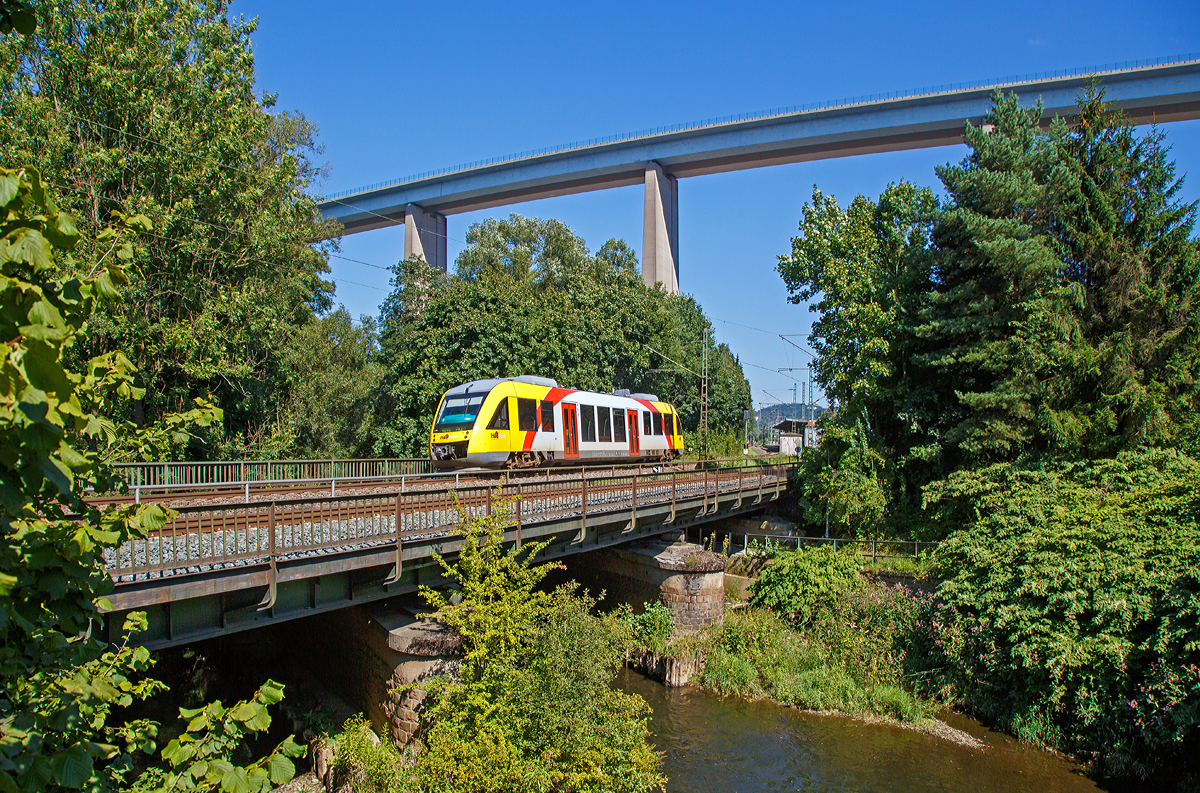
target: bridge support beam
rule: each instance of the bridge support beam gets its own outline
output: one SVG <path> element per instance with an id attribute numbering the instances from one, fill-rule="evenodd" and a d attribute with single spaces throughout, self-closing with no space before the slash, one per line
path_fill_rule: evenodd
<path id="1" fill-rule="evenodd" d="M 447 272 L 447 234 L 446 217 L 439 213 L 427 210 L 415 204 L 408 204 L 405 208 L 405 229 L 404 256 L 406 260 L 415 256 L 423 257 L 425 261 L 443 273 Z"/>
<path id="2" fill-rule="evenodd" d="M 659 163 L 651 162 L 646 165 L 645 178 L 644 228 L 642 254 L 642 275 L 645 282 L 651 287 L 660 282 L 666 292 L 673 294 L 679 293 L 678 261 L 678 186 L 676 178 L 664 172 Z"/>

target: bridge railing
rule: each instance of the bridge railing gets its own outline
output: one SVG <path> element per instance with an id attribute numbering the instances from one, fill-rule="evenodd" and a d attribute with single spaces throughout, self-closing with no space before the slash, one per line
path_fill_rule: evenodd
<path id="1" fill-rule="evenodd" d="M 701 508 L 701 514 L 717 512 L 719 501 L 737 495 L 737 507 L 748 501 L 759 503 L 777 499 L 786 485 L 787 465 L 774 464 L 751 467 L 654 471 L 651 466 L 634 473 L 596 477 L 581 473 L 569 478 L 521 476 L 502 481 L 467 486 L 417 489 L 392 488 L 379 492 L 249 503 L 210 503 L 181 507 L 162 529 L 106 552 L 106 569 L 119 581 L 171 576 L 266 563 L 274 570 L 277 561 L 308 555 L 352 551 L 366 547 L 395 545 L 398 556 L 405 541 L 457 536 L 465 519 L 489 515 L 510 504 L 518 543 L 524 525 L 550 520 L 579 519 L 579 541 L 586 537 L 589 517 L 616 512 L 628 513 L 627 532 L 637 526 L 640 510 L 670 506 L 668 521 L 675 520 L 677 509 Z"/>
<path id="2" fill-rule="evenodd" d="M 265 488 L 312 487 L 333 484 L 330 495 L 336 495 L 337 484 L 384 482 L 412 477 L 458 484 L 461 478 L 502 480 L 506 482 L 516 478 L 578 472 L 588 476 L 613 475 L 624 472 L 643 472 L 652 468 L 743 467 L 777 464 L 780 459 L 746 458 L 715 459 L 702 462 L 686 459 L 658 464 L 646 462 L 587 464 L 546 469 L 484 470 L 467 472 L 439 471 L 427 458 L 377 458 L 337 460 L 224 461 L 185 463 L 135 463 L 114 465 L 137 502 L 149 494 L 176 497 L 189 491 L 211 492 L 232 489 L 243 492 L 248 503 L 251 492 Z"/>
<path id="3" fill-rule="evenodd" d="M 120 463 L 112 466 L 130 487 L 193 486 L 240 484 L 251 482 L 273 482 L 293 480 L 318 480 L 387 477 L 433 473 L 435 469 L 429 458 L 371 458 L 373 459 L 267 460 L 139 463 Z"/>
<path id="4" fill-rule="evenodd" d="M 812 537 L 749 532 L 743 535 L 742 549 L 747 550 L 751 543 L 757 543 L 761 539 L 763 547 L 770 544 L 780 547 L 818 547 L 824 545 L 831 546 L 835 551 L 841 548 L 855 547 L 863 555 L 870 555 L 873 560 L 879 557 L 890 558 L 910 558 L 919 559 L 922 552 L 934 550 L 940 545 L 940 541 L 888 540 Z"/>

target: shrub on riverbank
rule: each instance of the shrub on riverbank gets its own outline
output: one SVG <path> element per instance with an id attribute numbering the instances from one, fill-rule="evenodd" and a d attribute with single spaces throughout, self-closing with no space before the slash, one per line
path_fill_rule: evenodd
<path id="1" fill-rule="evenodd" d="M 770 699 L 807 710 L 836 711 L 859 717 L 881 716 L 911 723 L 931 716 L 935 705 L 910 694 L 904 687 L 902 653 L 891 643 L 913 611 L 906 606 L 906 595 L 896 588 L 880 584 L 868 584 L 856 590 L 831 611 L 825 612 L 801 628 L 791 628 L 771 610 L 756 607 L 729 613 L 723 626 L 713 629 L 708 641 L 707 660 L 700 683 L 718 694 Z"/>
<path id="2" fill-rule="evenodd" d="M 933 505 L 949 516 L 977 510 L 980 517 L 970 528 L 952 535 L 939 552 L 946 579 L 939 589 L 942 606 L 926 600 L 923 614 L 912 624 L 907 660 L 923 681 L 922 691 L 948 691 L 979 713 L 1020 737 L 1089 757 L 1100 774 L 1162 779 L 1196 775 L 1200 736 L 1200 463 L 1176 452 L 1131 453 L 1095 463 L 1023 468 L 1005 465 L 955 475 L 933 493 Z"/>
<path id="3" fill-rule="evenodd" d="M 564 587 L 547 594 L 536 587 L 552 566 L 531 563 L 545 544 L 527 543 L 519 553 L 500 544 L 507 515 L 501 507 L 488 518 L 467 522 L 458 561 L 443 565 L 445 576 L 460 583 L 462 600 L 454 605 L 433 590 L 422 590 L 427 600 L 463 638 L 464 654 L 459 679 L 422 680 L 420 687 L 431 692 L 430 726 L 425 750 L 417 762 L 411 789 L 422 791 L 602 791 L 643 791 L 661 787 L 660 759 L 648 742 L 648 709 L 642 698 L 615 690 L 610 685 L 624 649 L 615 621 L 593 616 L 594 599 Z"/>
<path id="4" fill-rule="evenodd" d="M 406 758 L 390 741 L 380 740 L 364 717 L 360 715 L 350 719 L 334 741 L 333 777 L 335 790 L 347 789 L 357 793 L 402 793 L 408 789 L 407 781 L 411 773 L 411 758 Z"/>
<path id="5" fill-rule="evenodd" d="M 644 610 L 636 615 L 628 604 L 621 604 L 613 613 L 613 618 L 624 630 L 624 643 L 632 648 L 648 651 L 660 656 L 665 653 L 676 626 L 672 612 L 664 604 L 657 602 L 644 602 Z"/>
<path id="6" fill-rule="evenodd" d="M 827 546 L 792 550 L 770 547 L 770 561 L 752 585 L 751 608 L 728 612 L 723 626 L 716 626 L 699 636 L 675 640 L 666 653 L 702 655 L 707 659 L 700 683 L 718 694 L 770 699 L 800 708 L 819 711 L 837 711 L 860 717 L 876 716 L 910 722 L 927 719 L 936 706 L 908 692 L 901 637 L 908 635 L 919 612 L 918 602 L 902 588 L 866 580 L 860 572 L 861 558 L 853 551 L 835 551 Z"/>
<path id="7" fill-rule="evenodd" d="M 863 583 L 859 570 L 861 561 L 856 554 L 835 551 L 827 546 L 816 548 L 800 548 L 788 551 L 776 550 L 771 564 L 762 570 L 752 586 L 751 605 L 769 608 L 796 624 L 805 624 L 821 610 L 830 606 Z"/>

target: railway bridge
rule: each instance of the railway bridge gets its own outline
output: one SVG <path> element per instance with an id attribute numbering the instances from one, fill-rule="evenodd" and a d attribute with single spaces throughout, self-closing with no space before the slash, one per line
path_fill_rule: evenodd
<path id="1" fill-rule="evenodd" d="M 781 462 L 719 461 L 668 466 L 635 465 L 470 474 L 430 474 L 427 461 L 384 460 L 190 465 L 126 467 L 130 492 L 122 500 L 162 500 L 178 513 L 161 530 L 108 551 L 105 564 L 115 583 L 106 630 L 115 642 L 126 612 L 147 611 L 150 629 L 135 639 L 154 650 L 402 595 L 443 581 L 434 554 L 452 557 L 461 548 L 463 520 L 495 514 L 507 515 L 504 543 L 548 542 L 536 558 L 543 561 L 656 538 L 685 536 L 690 527 L 764 508 L 786 492 L 789 466 Z"/>

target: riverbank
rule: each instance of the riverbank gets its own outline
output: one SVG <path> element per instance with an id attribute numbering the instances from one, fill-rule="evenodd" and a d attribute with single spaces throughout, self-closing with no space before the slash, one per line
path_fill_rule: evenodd
<path id="1" fill-rule="evenodd" d="M 929 582 L 890 583 L 883 569 L 862 570 L 858 556 L 825 548 L 797 551 L 769 548 L 730 558 L 726 593 L 733 606 L 727 608 L 724 623 L 686 636 L 673 629 L 668 611 L 650 603 L 643 614 L 620 617 L 630 629 L 630 659 L 644 672 L 673 686 L 689 681 L 718 695 L 770 701 L 816 714 L 838 713 L 867 722 L 896 724 L 971 746 L 974 742 L 934 717 L 948 704 L 938 697 L 917 695 L 904 649 L 906 639 L 929 607 Z"/>
<path id="2" fill-rule="evenodd" d="M 956 714 L 946 717 L 950 726 L 987 747 L 984 751 L 952 743 L 913 730 L 834 715 L 815 715 L 762 700 L 721 697 L 699 687 L 667 688 L 629 669 L 618 674 L 615 684 L 626 693 L 639 695 L 651 706 L 651 741 L 663 757 L 667 793 L 697 793 L 731 789 L 744 793 L 771 793 L 800 790 L 904 791 L 912 793 L 967 789 L 975 793 L 1094 793 L 1100 788 L 1080 773 L 1079 767 L 1060 756 L 1041 751 Z"/>
<path id="3" fill-rule="evenodd" d="M 911 596 L 885 584 L 870 584 L 860 597 L 827 620 L 820 620 L 808 630 L 793 630 L 771 611 L 753 606 L 729 611 L 724 624 L 668 643 L 660 655 L 638 650 L 632 656 L 633 668 L 672 687 L 690 682 L 718 696 L 768 701 L 814 715 L 831 715 L 856 719 L 862 723 L 885 724 L 928 734 L 969 748 L 982 748 L 978 741 L 937 717 L 947 703 L 915 695 L 905 683 L 902 664 L 891 641 L 880 614 L 897 608 L 897 599 Z M 846 611 L 856 612 L 848 621 Z M 873 607 L 874 621 L 867 613 Z"/>

